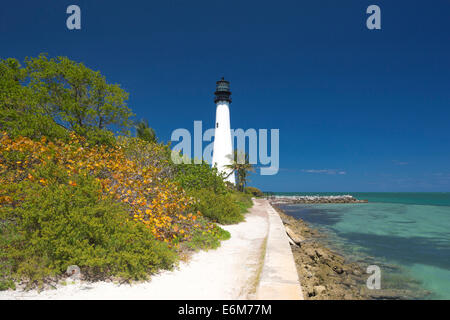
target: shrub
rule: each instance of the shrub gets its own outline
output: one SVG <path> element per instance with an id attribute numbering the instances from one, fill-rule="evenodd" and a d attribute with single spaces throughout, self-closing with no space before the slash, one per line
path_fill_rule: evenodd
<path id="1" fill-rule="evenodd" d="M 122 136 L 118 138 L 118 144 L 123 151 L 126 158 L 132 161 L 141 169 L 152 167 L 159 169 L 158 176 L 160 178 L 169 179 L 173 180 L 175 169 L 170 162 L 170 148 L 166 145 L 154 142 L 148 142 L 139 138 L 126 137 Z"/>
<path id="2" fill-rule="evenodd" d="M 227 188 L 225 184 L 222 176 L 218 174 L 216 167 L 211 167 L 207 162 L 203 162 L 200 164 L 180 164 L 174 165 L 175 171 L 175 181 L 179 183 L 182 188 L 186 190 L 191 190 L 208 189 L 213 192 L 217 194 L 224 194 L 227 192 Z"/>
<path id="3" fill-rule="evenodd" d="M 93 177 L 81 175 L 73 176 L 70 184 L 63 184 L 69 180 L 68 175 L 55 165 L 35 168 L 38 176 L 49 181 L 59 179 L 61 183 L 44 185 L 30 181 L 24 181 L 15 186 L 20 192 L 16 194 L 23 198 L 20 207 L 0 206 L 0 219 L 3 223 L 1 233 L 3 249 L 0 258 L 4 265 L 8 265 L 14 280 L 28 280 L 30 284 L 38 282 L 47 277 L 61 274 L 70 265 L 79 265 L 83 274 L 89 278 L 108 276 L 116 276 L 128 279 L 145 279 L 148 274 L 160 268 L 170 268 L 176 260 L 176 254 L 166 243 L 156 240 L 148 228 L 143 224 L 128 219 L 127 209 L 121 204 L 102 196 L 101 186 Z"/>
<path id="4" fill-rule="evenodd" d="M 223 194 L 217 194 L 208 189 L 201 189 L 199 190 L 193 190 L 189 193 L 195 198 L 199 201 L 193 206 L 199 211 L 206 217 L 210 219 L 215 222 L 223 224 L 231 224 L 240 222 L 244 220 L 240 207 L 229 193 Z"/>
<path id="5" fill-rule="evenodd" d="M 9 135 L 14 138 L 16 137 L 23 136 L 30 137 L 31 139 L 38 140 L 45 136 L 52 140 L 58 139 L 67 141 L 69 137 L 69 131 L 55 123 L 51 117 L 42 114 L 38 111 L 30 112 L 21 112 L 16 110 L 4 109 L 0 109 L 0 130 L 4 130 L 8 131 Z"/>
<path id="6" fill-rule="evenodd" d="M 246 187 L 245 189 L 245 193 L 253 195 L 255 197 L 263 197 L 264 195 L 264 193 L 259 189 L 255 187 Z"/>
<path id="7" fill-rule="evenodd" d="M 205 240 L 204 246 L 215 246 L 223 236 L 221 229 L 204 217 L 198 210 L 196 201 L 169 178 L 168 163 L 163 156 L 167 153 L 167 147 L 159 144 L 150 144 L 138 139 L 122 140 L 112 147 L 92 145 L 72 133 L 68 142 L 58 141 L 50 142 L 43 138 L 38 142 L 21 136 L 13 140 L 5 133 L 0 132 L 0 280 L 0 287 L 12 286 L 12 280 L 25 279 L 35 282 L 48 276 L 60 274 L 70 264 L 77 264 L 90 276 L 115 275 L 126 278 L 141 278 L 157 268 L 168 267 L 175 259 L 175 251 L 187 243 L 196 243 L 201 238 Z"/>
<path id="8" fill-rule="evenodd" d="M 253 202 L 251 199 L 251 195 L 235 191 L 230 195 L 233 200 L 240 208 L 242 214 L 248 212 L 248 209 L 252 207 L 253 206 Z"/>
<path id="9" fill-rule="evenodd" d="M 190 241 L 186 245 L 188 249 L 197 250 L 201 249 L 205 250 L 210 249 L 217 249 L 220 245 L 220 241 L 227 240 L 230 238 L 230 233 L 222 228 L 216 227 L 212 233 L 210 233 L 200 230 L 196 230 L 193 235 Z"/>
<path id="10" fill-rule="evenodd" d="M 229 187 L 225 183 L 222 175 L 220 175 L 215 167 L 211 167 L 208 163 L 203 162 L 200 164 L 172 164 L 174 171 L 174 179 L 190 196 L 194 197 L 197 201 L 194 208 L 202 213 L 206 217 L 211 220 L 223 224 L 230 224 L 239 222 L 244 219 L 242 214 L 247 210 L 242 210 L 241 204 L 237 201 L 237 198 L 233 197 Z"/>
<path id="11" fill-rule="evenodd" d="M 135 125 L 136 131 L 136 136 L 140 139 L 148 142 L 152 142 L 156 143 L 157 139 L 156 134 L 154 129 L 150 127 L 147 120 L 142 120 Z"/>
<path id="12" fill-rule="evenodd" d="M 229 185 L 224 181 L 223 176 L 219 174 L 216 168 L 209 165 L 205 162 L 198 164 L 181 164 L 173 165 L 175 174 L 175 179 L 186 192 L 197 200 L 195 208 L 212 221 L 224 224 L 230 224 L 242 221 L 244 218 L 242 214 L 246 212 L 248 208 L 252 206 L 251 196 L 234 190 L 234 185 Z"/>
<path id="13" fill-rule="evenodd" d="M 191 209 L 194 202 L 182 189 L 165 176 L 163 172 L 164 165 L 159 165 L 157 159 L 152 163 L 143 163 L 127 154 L 120 143 L 115 147 L 97 146 L 88 146 L 83 139 L 72 134 L 69 143 L 40 141 L 32 141 L 26 138 L 11 139 L 6 135 L 0 136 L 0 182 L 4 181 L 14 186 L 21 180 L 36 181 L 40 179 L 36 173 L 36 166 L 54 164 L 64 173 L 68 174 L 68 182 L 63 182 L 59 175 L 55 175 L 53 180 L 42 179 L 42 184 L 63 183 L 69 183 L 79 174 L 89 175 L 97 179 L 100 184 L 103 196 L 112 197 L 115 201 L 123 204 L 128 210 L 129 218 L 146 224 L 157 239 L 169 242 L 176 238 L 188 240 L 197 224 L 197 220 L 201 215 Z M 9 199 L 14 192 L 3 192 L 0 188 L 0 204 L 20 206 L 20 199 L 15 203 Z M 148 145 L 148 152 L 160 153 L 163 147 L 157 144 Z"/>
<path id="14" fill-rule="evenodd" d="M 78 129 L 74 131 L 79 135 L 85 137 L 87 143 L 91 145 L 96 145 L 115 146 L 116 142 L 116 138 L 112 132 L 108 130 L 104 129 L 92 128 L 78 128 Z"/>

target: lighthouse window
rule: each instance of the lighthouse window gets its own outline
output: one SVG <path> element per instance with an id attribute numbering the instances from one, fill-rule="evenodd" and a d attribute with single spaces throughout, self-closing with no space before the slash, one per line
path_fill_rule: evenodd
<path id="1" fill-rule="evenodd" d="M 219 126 L 219 123 L 216 123 L 216 128 L 220 127 Z"/>

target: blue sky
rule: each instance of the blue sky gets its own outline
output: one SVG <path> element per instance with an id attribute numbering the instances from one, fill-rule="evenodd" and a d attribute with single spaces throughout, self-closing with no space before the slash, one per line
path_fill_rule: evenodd
<path id="1" fill-rule="evenodd" d="M 173 130 L 177 128 L 193 129 L 193 120 L 203 120 L 204 126 L 213 127 L 215 114 L 213 95 L 215 81 L 224 76 L 231 81 L 233 100 L 231 107 L 232 128 L 280 128 L 280 173 L 274 176 L 252 176 L 252 184 L 268 191 L 450 191 L 450 26 L 448 22 L 450 2 L 445 0 L 425 1 L 352 1 L 298 1 L 215 1 L 161 1 L 51 0 L 29 1 L 16 0 L 3 3 L 0 9 L 0 58 L 15 57 L 21 59 L 47 51 L 50 56 L 64 55 L 102 72 L 110 82 L 120 83 L 130 94 L 129 105 L 139 118 L 147 118 L 162 140 L 168 141 Z M 82 11 L 82 31 L 70 31 L 65 27 L 66 9 L 69 4 L 78 4 Z M 371 31 L 366 28 L 366 9 L 371 3 L 381 6 L 382 30 Z"/>

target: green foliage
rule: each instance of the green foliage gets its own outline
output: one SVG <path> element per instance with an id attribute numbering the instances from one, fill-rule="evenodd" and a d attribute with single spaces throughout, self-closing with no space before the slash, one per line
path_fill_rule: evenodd
<path id="1" fill-rule="evenodd" d="M 51 117 L 36 111 L 35 113 L 29 112 L 22 112 L 12 109 L 0 109 L 0 130 L 4 130 L 8 132 L 11 137 L 14 138 L 21 136 L 25 136 L 34 140 L 38 140 L 45 136 L 46 137 L 50 137 L 51 140 L 59 139 L 60 140 L 67 141 L 69 136 L 69 132 L 61 126 L 55 123 Z"/>
<path id="2" fill-rule="evenodd" d="M 94 145 L 98 145 L 115 146 L 116 144 L 116 138 L 113 133 L 114 132 L 108 131 L 110 130 L 95 128 L 96 127 L 88 129 L 82 128 L 81 128 L 77 130 L 78 134 L 85 137 L 88 144 Z"/>
<path id="3" fill-rule="evenodd" d="M 216 168 L 212 167 L 204 161 L 200 164 L 181 164 L 173 165 L 175 172 L 174 180 L 178 182 L 187 193 L 197 199 L 197 203 L 195 209 L 199 211 L 206 217 L 215 222 L 223 224 L 231 224 L 240 222 L 244 220 L 243 213 L 247 212 L 247 209 L 253 205 L 249 195 L 240 192 L 236 192 L 225 183 L 223 176 L 219 174 Z"/>
<path id="4" fill-rule="evenodd" d="M 39 104 L 78 133 L 78 130 L 94 128 L 104 129 L 111 125 L 126 128 L 132 126 L 129 118 L 133 115 L 127 106 L 128 94 L 116 84 L 109 84 L 100 72 L 91 70 L 81 63 L 77 63 L 65 57 L 60 57 L 48 59 L 46 55 L 42 54 L 35 58 L 26 58 L 27 69 L 30 79 L 30 87 L 37 98 Z"/>
<path id="5" fill-rule="evenodd" d="M 23 110 L 29 107 L 30 104 L 34 104 L 32 92 L 28 87 L 22 85 L 27 77 L 27 72 L 21 65 L 18 60 L 9 58 L 5 60 L 0 60 L 0 105 L 2 109 L 14 109 Z"/>
<path id="6" fill-rule="evenodd" d="M 246 187 L 244 191 L 245 191 L 245 193 L 252 195 L 255 197 L 263 197 L 264 195 L 264 193 L 259 189 L 255 187 Z"/>
<path id="7" fill-rule="evenodd" d="M 211 192 L 218 194 L 224 194 L 227 192 L 227 188 L 223 180 L 223 177 L 219 175 L 216 168 L 212 167 L 208 164 L 205 161 L 200 164 L 182 164 L 174 165 L 175 171 L 175 175 L 174 179 L 180 184 L 183 189 L 188 190 L 192 190 L 207 189 Z"/>
<path id="8" fill-rule="evenodd" d="M 15 281 L 25 280 L 31 284 L 38 283 L 49 276 L 61 275 L 69 265 L 79 265 L 83 275 L 92 279 L 105 276 L 115 276 L 128 279 L 145 279 L 148 275 L 160 268 L 170 268 L 176 260 L 176 253 L 163 242 L 155 240 L 149 229 L 142 224 L 128 219 L 126 207 L 101 195 L 99 184 L 91 177 L 80 174 L 71 186 L 67 184 L 68 177 L 61 169 L 49 163 L 36 169 L 36 179 L 44 179 L 50 183 L 43 186 L 39 182 L 25 181 L 10 186 L 21 190 L 17 194 L 24 198 L 20 207 L 0 207 L 0 243 L 1 247 L 0 262 L 3 271 L 8 270 L 7 274 L 2 274 L 3 288 Z"/>
<path id="9" fill-rule="evenodd" d="M 242 214 L 247 210 L 242 210 L 242 206 L 234 197 L 225 183 L 222 175 L 218 174 L 217 169 L 204 162 L 200 164 L 182 164 L 174 165 L 175 174 L 174 178 L 188 194 L 194 197 L 197 201 L 194 209 L 201 212 L 204 216 L 213 221 L 223 224 L 231 224 L 243 221 L 244 218 Z"/>
<path id="10" fill-rule="evenodd" d="M 244 193 L 238 192 L 234 192 L 230 195 L 234 202 L 240 207 L 241 213 L 245 213 L 249 211 L 247 210 L 253 206 L 253 202 L 251 199 L 251 195 Z"/>
<path id="11" fill-rule="evenodd" d="M 5 249 L 10 244 L 13 239 L 13 237 L 10 230 L 13 226 L 10 221 L 2 220 L 0 218 L 0 250 L 1 248 L 0 255 L 0 291 L 9 289 L 10 288 L 15 289 L 15 284 L 12 278 L 11 278 L 13 262 L 11 258 L 7 256 Z"/>
<path id="12" fill-rule="evenodd" d="M 148 121 L 142 120 L 136 124 L 136 136 L 144 141 L 156 143 L 157 141 L 156 134 L 153 128 L 149 127 Z"/>
<path id="13" fill-rule="evenodd" d="M 217 231 L 212 234 L 204 232 L 197 230 L 194 234 L 191 240 L 186 245 L 189 249 L 193 250 L 197 250 L 201 249 L 205 250 L 218 248 L 220 245 L 220 241 L 226 240 L 230 239 L 231 236 L 229 232 L 217 226 Z"/>
<path id="14" fill-rule="evenodd" d="M 169 147 L 161 143 L 150 143 L 141 139 L 132 137 L 118 137 L 117 144 L 124 150 L 126 157 L 136 163 L 142 169 L 151 167 L 160 169 L 159 174 L 161 178 L 173 179 L 176 168 L 170 163 L 170 155 L 171 151 Z"/>
<path id="15" fill-rule="evenodd" d="M 120 129 L 124 133 L 129 133 L 126 129 L 131 126 L 130 118 L 133 114 L 126 104 L 129 95 L 118 84 L 108 84 L 100 72 L 91 70 L 81 63 L 77 63 L 65 57 L 60 57 L 53 59 L 48 59 L 46 55 L 42 54 L 35 58 L 26 58 L 24 67 L 15 59 L 0 60 L 0 130 L 6 130 L 13 137 L 24 136 L 39 140 L 43 135 L 51 140 L 60 139 L 65 140 L 68 136 L 68 130 L 74 131 L 79 135 L 86 137 L 89 143 L 113 144 L 113 134 L 107 130 Z"/>
<path id="16" fill-rule="evenodd" d="M 15 59 L 7 59 L 5 60 L 0 60 L 0 130 L 7 130 L 12 137 L 23 136 L 27 136 L 34 139 L 39 139 L 43 136 L 56 137 L 62 139 L 67 139 L 68 135 L 67 131 L 62 127 L 56 124 L 52 117 L 47 114 L 44 109 L 38 106 L 36 97 L 28 86 L 24 85 L 28 78 L 26 69 Z"/>
<path id="17" fill-rule="evenodd" d="M 208 189 L 201 189 L 197 190 L 192 190 L 188 193 L 198 200 L 195 210 L 198 210 L 205 216 L 215 222 L 223 224 L 231 224 L 240 222 L 244 220 L 240 207 L 230 193 L 220 194 L 215 193 Z"/>
<path id="18" fill-rule="evenodd" d="M 246 153 L 241 151 L 235 150 L 233 155 L 229 155 L 230 160 L 232 160 L 232 164 L 225 166 L 233 172 L 231 173 L 236 173 L 237 184 L 236 185 L 238 191 L 243 192 L 246 185 L 249 179 L 248 178 L 250 172 L 254 172 L 255 170 L 253 166 L 249 161 L 249 157 Z"/>

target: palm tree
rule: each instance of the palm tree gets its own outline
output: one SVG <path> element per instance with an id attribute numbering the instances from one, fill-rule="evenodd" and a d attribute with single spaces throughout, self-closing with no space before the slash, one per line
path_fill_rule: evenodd
<path id="1" fill-rule="evenodd" d="M 228 158 L 233 162 L 225 167 L 231 170 L 228 176 L 236 172 L 237 178 L 237 189 L 242 192 L 243 192 L 246 185 L 248 181 L 248 177 L 250 172 L 255 172 L 254 166 L 249 163 L 249 158 L 248 154 L 241 151 L 239 153 L 236 149 L 232 155 L 228 155 Z"/>
<path id="2" fill-rule="evenodd" d="M 136 133 L 137 137 L 143 140 L 150 142 L 157 142 L 157 140 L 155 132 L 153 128 L 149 127 L 148 121 L 146 120 L 142 120 L 136 124 Z"/>

